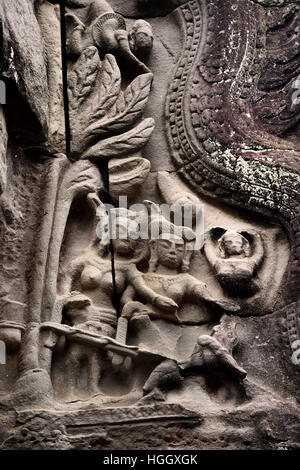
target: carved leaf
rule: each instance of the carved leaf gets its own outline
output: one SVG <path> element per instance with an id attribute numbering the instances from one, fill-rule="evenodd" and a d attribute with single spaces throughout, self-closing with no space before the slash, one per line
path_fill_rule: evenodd
<path id="1" fill-rule="evenodd" d="M 127 132 L 101 141 L 87 150 L 82 157 L 84 159 L 96 159 L 120 157 L 127 155 L 142 148 L 148 141 L 154 129 L 154 121 L 151 117 L 144 120 L 134 128 Z"/>
<path id="2" fill-rule="evenodd" d="M 123 94 L 123 98 L 120 103 L 121 107 L 120 111 L 124 113 L 130 113 L 135 112 L 138 110 L 143 110 L 148 100 L 150 93 L 150 89 L 152 84 L 153 76 L 151 73 L 146 73 L 148 74 L 139 75 L 126 89 Z M 122 108 L 123 104 L 123 110 Z"/>
<path id="3" fill-rule="evenodd" d="M 96 99 L 92 106 L 91 112 L 90 123 L 92 123 L 99 119 L 103 118 L 107 111 L 107 109 L 111 108 L 117 100 L 121 93 L 121 80 L 120 71 L 114 56 L 110 54 L 107 54 L 103 62 L 101 70 L 101 77 L 99 91 Z"/>
<path id="4" fill-rule="evenodd" d="M 92 46 L 84 50 L 76 63 L 74 69 L 69 75 L 68 81 L 69 83 L 69 91 L 70 111 L 75 112 L 80 104 L 86 99 L 91 92 L 95 82 L 99 69 L 100 60 L 97 48 Z"/>
<path id="5" fill-rule="evenodd" d="M 118 114 L 108 119 L 101 121 L 89 126 L 86 131 L 86 134 L 90 136 L 101 135 L 107 132 L 113 132 L 127 129 L 133 124 L 142 113 L 146 105 L 149 98 L 153 75 L 149 73 L 138 76 L 134 81 L 133 81 L 119 98 L 116 104 L 116 110 L 120 110 Z"/>

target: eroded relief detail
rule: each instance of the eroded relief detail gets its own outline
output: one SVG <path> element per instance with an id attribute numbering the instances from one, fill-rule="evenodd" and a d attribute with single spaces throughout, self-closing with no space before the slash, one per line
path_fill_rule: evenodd
<path id="1" fill-rule="evenodd" d="M 147 58 L 152 48 L 153 36 L 151 25 L 142 20 L 138 20 L 134 25 L 131 32 L 127 33 L 125 19 L 120 15 L 115 13 L 106 1 L 98 1 L 86 3 L 84 22 L 80 21 L 72 9 L 66 16 L 68 26 L 68 41 L 67 50 L 70 60 L 70 71 L 68 79 L 72 136 L 72 158 L 104 159 L 129 155 L 140 150 L 150 137 L 155 123 L 151 118 L 145 119 L 138 123 L 149 98 L 152 80 L 152 74 L 146 65 L 138 59 L 138 55 Z M 124 80 L 130 80 L 130 75 L 133 80 L 124 90 Z"/>
<path id="2" fill-rule="evenodd" d="M 262 263 L 264 255 L 264 250 L 262 240 L 260 234 L 255 232 L 251 233 L 247 232 L 237 232 L 230 230 L 226 230 L 216 227 L 210 230 L 206 240 L 204 249 L 206 257 L 216 273 L 217 278 L 224 289 L 233 296 L 250 296 L 255 294 L 259 289 L 258 281 L 254 279 L 258 269 Z"/>
<path id="3" fill-rule="evenodd" d="M 6 0 L 0 10 L 5 31 L 3 46 L 6 58 L 0 69 L 11 82 L 7 97 L 16 107 L 1 107 L 0 118 L 0 227 L 1 239 L 0 340 L 6 344 L 6 364 L 0 364 L 0 418 L 5 423 L 0 434 L 0 448 L 85 449 L 138 448 L 142 435 L 146 436 L 142 447 L 164 448 L 168 444 L 164 434 L 171 422 L 181 448 L 281 449 L 297 447 L 299 370 L 292 345 L 299 340 L 299 191 L 298 106 L 288 108 L 290 88 L 300 67 L 295 49 L 298 36 L 296 3 L 246 0 L 227 1 L 193 0 L 130 0 L 126 6 L 118 0 L 64 0 L 65 19 L 56 0 L 25 1 L 8 12 Z M 63 101 L 60 22 L 65 21 L 68 89 Z M 28 55 L 14 32 L 13 16 L 23 32 L 25 24 Z M 70 122 L 70 143 L 63 126 L 67 100 Z M 32 62 L 35 83 L 31 84 L 27 74 Z M 25 63 L 24 84 L 20 79 L 20 67 Z M 158 432 L 149 436 L 149 422 Z M 177 220 L 176 211 L 189 216 Z M 65 155 L 66 143 L 70 144 L 71 154 Z"/>

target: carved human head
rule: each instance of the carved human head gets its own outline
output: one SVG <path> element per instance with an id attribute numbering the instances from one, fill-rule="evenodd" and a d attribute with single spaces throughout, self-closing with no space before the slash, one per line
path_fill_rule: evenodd
<path id="1" fill-rule="evenodd" d="M 173 224 L 163 215 L 159 206 L 150 201 L 143 201 L 148 208 L 149 218 L 150 248 L 150 255 L 149 268 L 150 272 L 155 272 L 160 264 L 169 268 L 183 272 L 188 272 L 192 256 L 194 252 L 193 248 L 196 240 L 196 233 L 188 227 Z"/>
<path id="2" fill-rule="evenodd" d="M 139 55 L 144 56 L 148 55 L 153 45 L 153 31 L 151 25 L 147 22 L 143 20 L 137 20 L 133 26 L 129 37 L 131 45 L 135 53 Z"/>
<path id="3" fill-rule="evenodd" d="M 222 236 L 219 240 L 219 248 L 221 257 L 226 258 L 231 256 L 235 256 L 242 255 L 246 257 L 249 257 L 251 253 L 250 248 L 250 244 L 248 240 L 240 233 L 232 230 L 227 230 Z"/>
<path id="4" fill-rule="evenodd" d="M 181 272 L 188 272 L 190 268 L 190 263 L 194 252 L 192 248 L 194 239 L 192 238 L 196 234 L 191 230 L 185 230 L 185 227 L 174 226 L 173 224 L 169 223 L 170 232 L 167 228 L 164 224 L 164 230 L 159 232 L 159 236 L 153 237 L 150 241 L 150 255 L 149 268 L 150 272 L 155 272 L 160 264 L 161 265 Z M 188 250 L 188 244 L 190 245 Z"/>
<path id="5" fill-rule="evenodd" d="M 183 239 L 175 235 L 172 235 L 168 238 L 161 238 L 155 241 L 157 255 L 159 263 L 167 267 L 177 269 L 181 266 L 183 261 L 185 250 L 185 243 Z"/>
<path id="6" fill-rule="evenodd" d="M 135 224 L 135 221 L 137 214 L 126 209 L 119 208 L 110 210 L 110 220 L 109 216 L 105 215 L 99 225 L 97 233 L 100 235 L 99 250 L 100 255 L 103 256 L 108 253 L 111 241 L 112 240 L 115 254 L 131 256 L 134 252 L 134 248 L 136 243 L 134 235 L 136 232 L 131 224 Z"/>
<path id="7" fill-rule="evenodd" d="M 175 235 L 171 235 L 164 237 L 163 234 L 160 238 L 150 240 L 150 251 L 149 272 L 156 272 L 159 265 L 160 265 L 182 272 L 188 272 L 190 268 L 190 262 L 193 255 L 193 250 L 187 250 L 186 246 L 187 242 L 184 238 Z"/>
<path id="8" fill-rule="evenodd" d="M 134 252 L 134 248 L 135 244 L 134 235 L 135 232 L 131 233 L 128 217 L 118 217 L 116 221 L 116 235 L 113 239 L 113 244 L 114 252 L 121 255 L 132 255 Z"/>

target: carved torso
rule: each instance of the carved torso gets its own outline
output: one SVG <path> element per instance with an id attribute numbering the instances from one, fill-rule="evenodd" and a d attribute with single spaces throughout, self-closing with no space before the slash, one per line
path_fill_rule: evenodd
<path id="1" fill-rule="evenodd" d="M 188 294 L 195 282 L 191 276 L 187 274 L 167 275 L 162 275 L 155 273 L 145 273 L 143 277 L 147 285 L 153 289 L 157 294 L 168 297 L 175 301 L 179 306 L 183 303 L 185 295 Z"/>
<path id="2" fill-rule="evenodd" d="M 237 259 L 224 259 L 220 260 L 215 263 L 215 269 L 218 276 L 227 279 L 234 277 L 236 280 L 236 282 L 249 280 L 253 277 L 254 263 L 248 258 L 241 258 Z"/>

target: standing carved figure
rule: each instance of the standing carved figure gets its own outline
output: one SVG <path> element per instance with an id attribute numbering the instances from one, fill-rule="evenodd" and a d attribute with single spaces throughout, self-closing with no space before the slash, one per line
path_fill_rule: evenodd
<path id="1" fill-rule="evenodd" d="M 80 373 L 86 366 L 87 372 L 87 381 L 84 387 L 91 396 L 99 393 L 99 384 L 102 371 L 103 353 L 91 346 L 81 344 L 75 341 L 70 338 L 68 345 L 67 355 L 65 364 L 66 378 L 69 394 L 69 398 L 76 398 L 76 393 L 80 386 Z M 72 326 L 83 331 L 99 334 L 113 334 L 113 328 L 109 328 L 105 322 L 101 320 L 95 308 L 94 312 L 90 299 L 84 295 L 77 292 L 73 292 L 67 301 L 64 308 L 65 312 L 65 316 L 70 322 Z"/>
<path id="2" fill-rule="evenodd" d="M 216 273 L 217 278 L 224 289 L 229 294 L 234 297 L 239 296 L 250 296 L 255 294 L 259 289 L 259 285 L 255 277 L 256 274 L 263 261 L 264 255 L 264 248 L 260 234 L 254 231 L 248 232 L 244 231 L 238 232 L 215 227 L 210 230 L 206 235 L 204 247 L 204 252 L 208 261 Z"/>
<path id="3" fill-rule="evenodd" d="M 102 235 L 101 241 L 97 241 L 97 246 L 89 249 L 71 263 L 65 278 L 64 291 L 70 293 L 65 302 L 65 316 L 73 326 L 101 336 L 115 337 L 118 317 L 115 302 L 117 295 L 120 299 L 127 286 L 131 285 L 144 299 L 164 309 L 175 308 L 172 300 L 160 295 L 153 291 L 147 286 L 136 267 L 135 248 L 136 242 L 130 235 L 126 238 L 123 232 L 128 230 L 128 221 L 137 215 L 125 209 L 115 209 L 116 221 L 116 237 L 113 242 L 115 261 L 115 276 L 113 280 L 110 250 L 111 238 L 109 232 L 109 220 L 105 217 L 100 224 L 99 231 Z M 107 356 L 105 352 L 90 351 L 91 349 L 71 341 L 73 337 L 69 336 L 70 343 L 68 348 L 66 369 L 68 374 L 68 385 L 72 394 L 76 394 L 81 367 L 84 360 L 88 365 L 88 383 L 87 388 L 90 394 L 98 394 L 101 375 Z"/>

